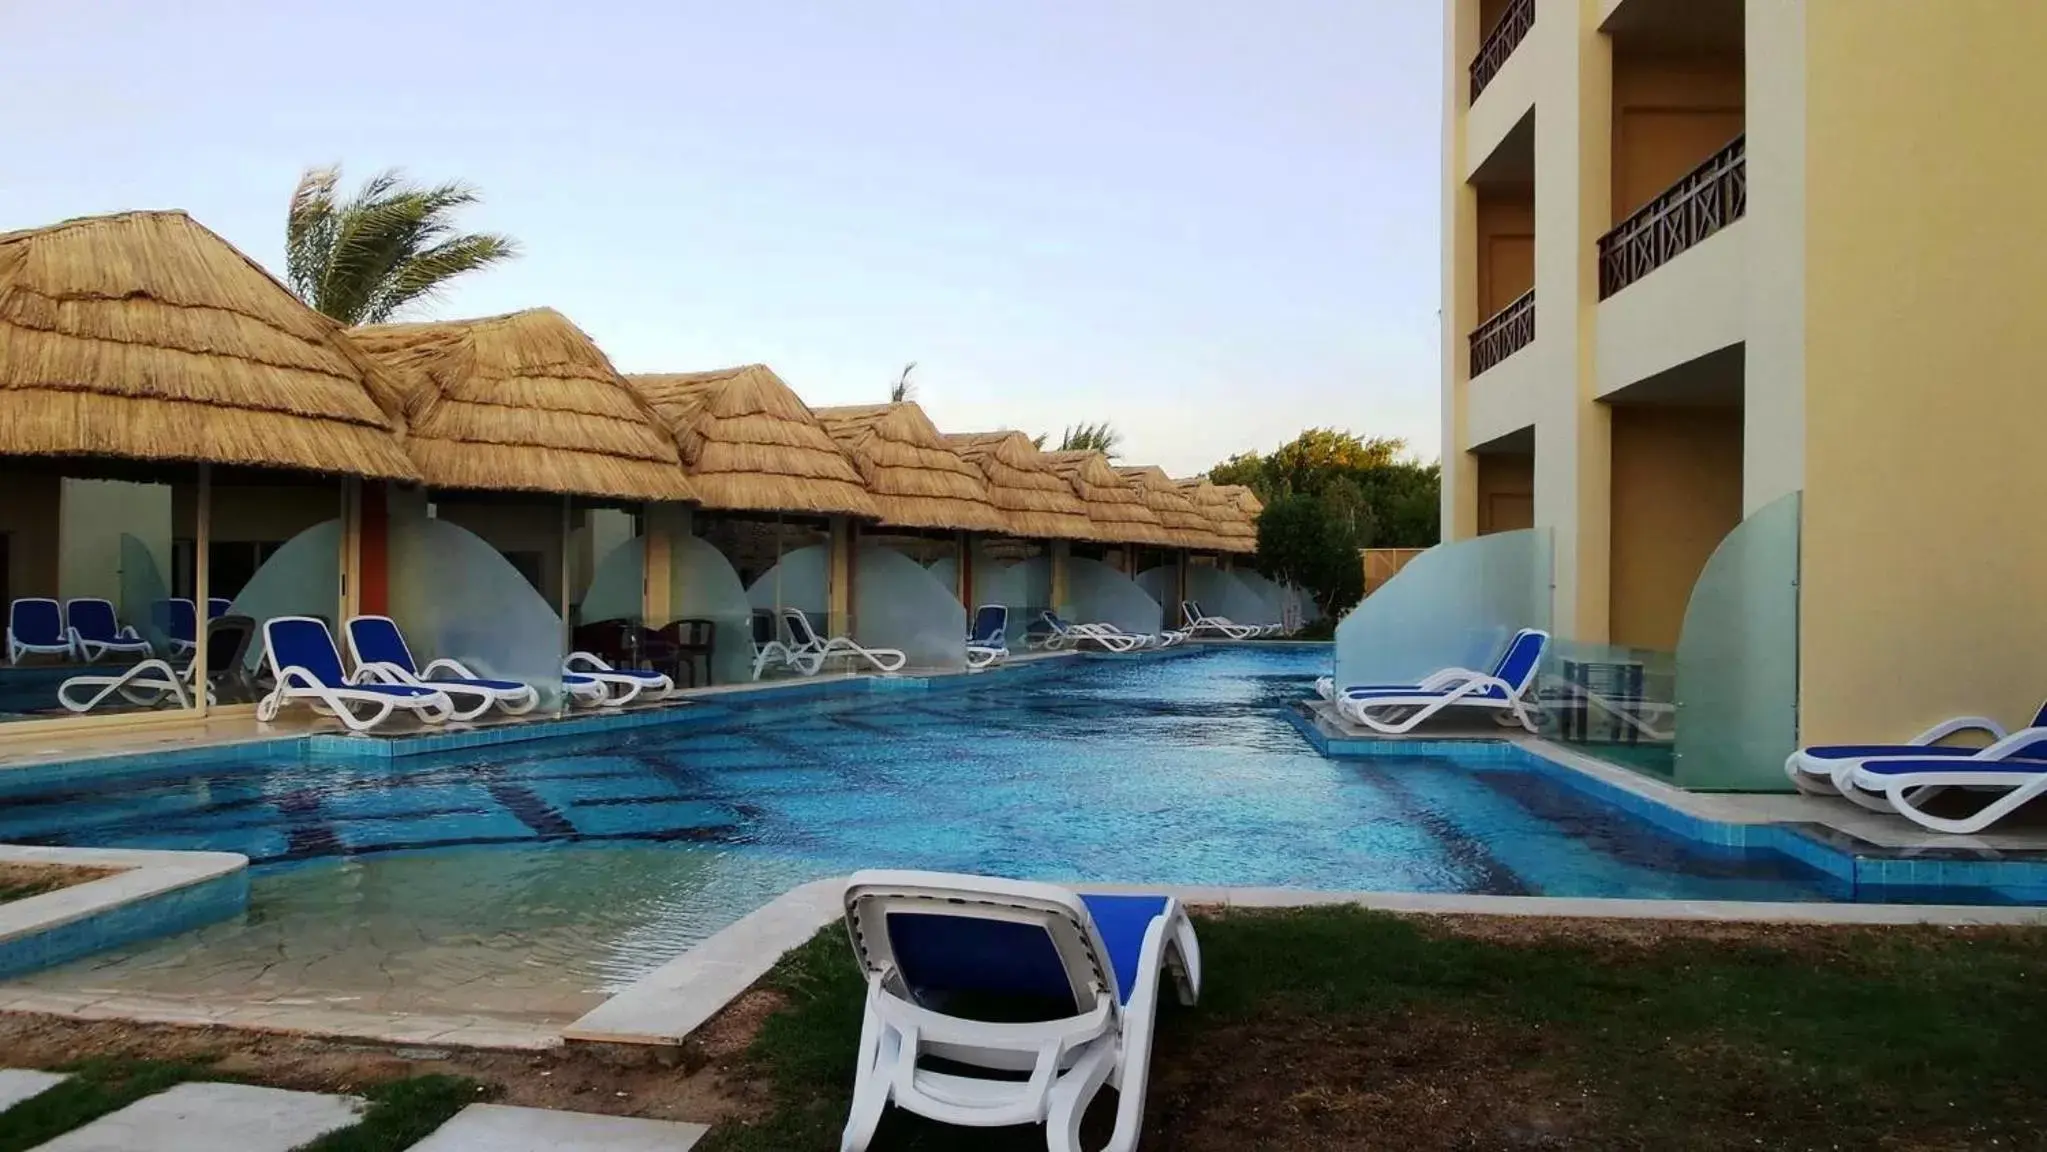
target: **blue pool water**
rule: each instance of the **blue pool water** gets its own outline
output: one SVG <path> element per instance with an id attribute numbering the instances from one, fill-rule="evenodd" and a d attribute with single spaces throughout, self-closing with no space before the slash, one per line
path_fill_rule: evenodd
<path id="1" fill-rule="evenodd" d="M 201 969 L 225 989 L 276 976 L 279 962 L 297 956 L 303 980 L 348 985 L 369 957 L 381 978 L 412 988 L 515 987 L 536 968 L 574 992 L 616 987 L 801 880 L 875 866 L 935 868 L 1049 879 L 1508 894 L 1770 900 L 1846 898 L 1823 874 L 1776 852 L 1705 847 L 1667 834 L 1521 762 L 1500 757 L 1325 759 L 1284 716 L 1327 662 L 1324 650 L 1218 647 L 1172 659 L 1078 661 L 1056 669 L 974 678 L 961 687 L 849 693 L 798 702 L 694 705 L 685 723 L 383 761 L 284 759 L 0 785 L 0 842 L 235 850 L 259 866 L 248 918 L 114 960 L 131 990 L 153 973 L 182 990 Z"/>

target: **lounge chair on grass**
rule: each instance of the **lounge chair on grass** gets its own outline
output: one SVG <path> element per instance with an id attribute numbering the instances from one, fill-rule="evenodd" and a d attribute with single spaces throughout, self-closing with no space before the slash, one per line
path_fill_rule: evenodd
<path id="1" fill-rule="evenodd" d="M 17 664 L 23 655 L 52 655 L 76 660 L 77 655 L 69 635 L 64 628 L 61 608 L 57 600 L 48 598 L 22 598 L 11 601 L 6 632 L 7 659 L 9 664 Z"/>
<path id="2" fill-rule="evenodd" d="M 1388 734 L 1403 734 L 1450 707 L 1490 711 L 1501 724 L 1518 723 L 1530 732 L 1537 730 L 1530 695 L 1549 637 L 1546 631 L 1525 628 L 1514 635 L 1489 673 L 1454 667 L 1443 669 L 1413 685 L 1358 685 L 1331 692 L 1330 697 L 1343 717 L 1375 731 Z"/>
<path id="3" fill-rule="evenodd" d="M 789 638 L 790 663 L 804 675 L 815 675 L 827 660 L 861 658 L 882 674 L 898 672 L 907 662 L 907 654 L 895 649 L 865 647 L 849 637 L 837 636 L 827 639 L 819 636 L 802 609 L 784 607 L 779 611 Z"/>
<path id="4" fill-rule="evenodd" d="M 649 692 L 652 700 L 663 699 L 673 691 L 674 683 L 668 675 L 653 670 L 615 667 L 591 652 L 571 652 L 563 662 L 563 682 L 572 702 L 619 708 Z"/>
<path id="5" fill-rule="evenodd" d="M 540 701 L 535 686 L 517 681 L 479 677 L 459 661 L 446 657 L 431 661 L 423 668 L 418 667 L 398 626 L 387 616 L 357 616 L 346 621 L 345 630 L 350 655 L 357 667 L 358 681 L 422 686 L 443 691 L 454 706 L 451 719 L 472 720 L 495 706 L 511 716 L 530 712 Z"/>
<path id="6" fill-rule="evenodd" d="M 116 675 L 81 675 L 68 678 L 58 687 L 58 703 L 73 713 L 87 713 L 111 701 L 139 708 L 192 707 L 203 687 L 209 704 L 214 702 L 213 682 L 216 678 L 240 674 L 254 630 L 254 622 L 245 617 L 225 617 L 209 624 L 208 666 L 202 683 L 195 658 L 181 671 L 174 669 L 168 661 L 153 657 L 141 661 Z"/>
<path id="7" fill-rule="evenodd" d="M 2047 728 L 2030 728 L 2013 734 L 1967 757 L 1929 756 L 1862 759 L 1835 776 L 1840 792 L 1862 806 L 1896 813 L 1929 830 L 1964 835 L 1983 831 L 2020 807 L 2047 792 Z M 1966 817 L 1943 817 L 1927 812 L 1924 805 L 1950 789 L 1998 793 L 1995 799 Z"/>
<path id="8" fill-rule="evenodd" d="M 65 603 L 67 634 L 78 658 L 90 663 L 109 653 L 148 657 L 154 655 L 151 645 L 130 626 L 119 626 L 112 602 L 99 598 L 72 598 Z"/>
<path id="9" fill-rule="evenodd" d="M 1106 1149 L 1125 1152 L 1136 1147 L 1143 1112 L 1156 1016 L 1168 979 L 1182 1004 L 1194 1004 L 1201 986 L 1201 957 L 1193 926 L 1174 898 L 1154 895 L 1081 895 L 1053 885 L 938 873 L 864 870 L 849 878 L 844 899 L 849 936 L 868 983 L 850 1112 L 841 1143 L 842 1152 L 867 1149 L 889 1104 L 940 1122 L 975 1128 L 1043 1124 L 1049 1152 L 1078 1152 L 1081 1119 L 1104 1084 L 1118 1091 L 1113 1132 Z M 988 1021 L 964 1013 L 975 1003 L 1005 1009 Z"/>
<path id="10" fill-rule="evenodd" d="M 1842 795 L 1842 787 L 1834 781 L 1839 777 L 1846 783 L 1848 774 L 1863 761 L 1874 758 L 1961 759 L 1972 757 L 1983 751 L 1981 746 L 1944 745 L 1937 742 L 1962 733 L 1982 733 L 1993 742 L 2005 739 L 2008 734 L 1995 720 L 1980 716 L 1961 716 L 1934 725 L 1899 744 L 1819 745 L 1793 751 L 1785 763 L 1786 774 L 1800 791 L 1816 795 Z M 2028 727 L 2047 728 L 2047 703 L 2043 703 Z"/>
<path id="11" fill-rule="evenodd" d="M 1204 613 L 1197 602 L 1189 600 L 1181 604 L 1184 628 L 1189 635 L 1197 637 L 1207 633 L 1233 640 L 1240 640 L 1277 634 L 1279 625 L 1264 625 L 1240 624 L 1224 617 L 1210 616 Z"/>
<path id="12" fill-rule="evenodd" d="M 1006 641 L 1007 609 L 1004 605 L 983 605 L 977 609 L 966 647 L 966 661 L 969 669 L 983 668 L 1007 659 L 1011 654 Z"/>
<path id="13" fill-rule="evenodd" d="M 789 647 L 778 637 L 776 617 L 770 609 L 752 609 L 750 617 L 750 637 L 753 653 L 752 679 L 758 681 L 769 667 L 794 668 Z"/>
<path id="14" fill-rule="evenodd" d="M 318 713 L 337 716 L 350 730 L 367 733 L 402 709 L 423 723 L 441 723 L 454 713 L 453 701 L 439 689 L 420 685 L 359 682 L 343 675 L 340 653 L 324 621 L 313 617 L 277 617 L 264 622 L 265 657 L 276 685 L 258 702 L 256 717 L 261 722 L 273 721 L 284 706 L 294 701 L 305 701 Z"/>

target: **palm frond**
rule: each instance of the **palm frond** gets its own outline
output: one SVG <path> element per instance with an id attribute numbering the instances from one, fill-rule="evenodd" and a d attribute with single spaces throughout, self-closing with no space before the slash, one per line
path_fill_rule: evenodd
<path id="1" fill-rule="evenodd" d="M 475 188 L 455 181 L 426 187 L 409 184 L 399 169 L 375 173 L 346 201 L 336 201 L 339 167 L 308 169 L 294 194 L 287 223 L 288 278 L 294 290 L 312 307 L 347 324 L 382 322 L 412 303 L 437 296 L 451 279 L 518 255 L 516 242 L 500 234 L 457 232 L 454 213 L 480 200 Z"/>

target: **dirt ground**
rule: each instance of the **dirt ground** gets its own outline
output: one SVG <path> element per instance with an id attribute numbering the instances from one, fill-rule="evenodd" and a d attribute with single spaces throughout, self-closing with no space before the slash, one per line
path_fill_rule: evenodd
<path id="1" fill-rule="evenodd" d="M 81 884 L 115 874 L 122 869 L 53 864 L 10 863 L 0 863 L 0 903 L 24 898 Z"/>

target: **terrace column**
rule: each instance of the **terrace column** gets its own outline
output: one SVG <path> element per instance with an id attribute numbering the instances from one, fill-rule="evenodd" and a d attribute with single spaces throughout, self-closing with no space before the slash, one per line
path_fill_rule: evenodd
<path id="1" fill-rule="evenodd" d="M 854 624 L 853 557 L 857 528 L 848 516 L 832 516 L 829 523 L 828 598 L 828 626 L 830 635 L 852 635 Z"/>
<path id="2" fill-rule="evenodd" d="M 972 534 L 964 531 L 956 534 L 956 577 L 958 598 L 963 608 L 971 615 L 975 608 L 973 590 L 974 584 Z"/>
<path id="3" fill-rule="evenodd" d="M 645 584 L 643 593 L 642 620 L 648 628 L 658 628 L 672 621 L 676 617 L 672 594 L 674 541 L 692 534 L 692 514 L 686 504 L 656 503 L 647 505 L 645 559 Z"/>
<path id="4" fill-rule="evenodd" d="M 1050 583 L 1049 596 L 1051 603 L 1047 606 L 1056 611 L 1063 612 L 1067 606 L 1068 586 L 1068 563 L 1071 551 L 1070 541 L 1054 539 L 1051 543 L 1050 556 Z"/>

